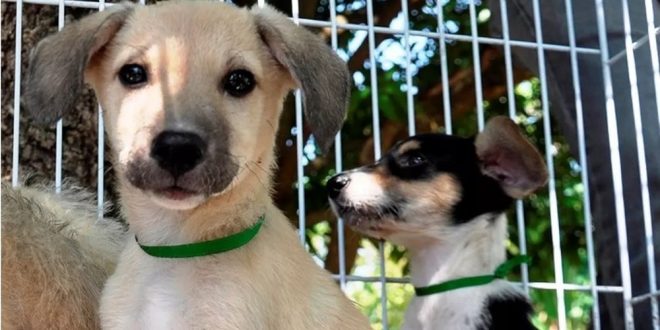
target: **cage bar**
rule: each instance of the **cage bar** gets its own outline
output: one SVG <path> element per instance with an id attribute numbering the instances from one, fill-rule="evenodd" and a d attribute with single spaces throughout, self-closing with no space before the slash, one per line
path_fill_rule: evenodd
<path id="1" fill-rule="evenodd" d="M 372 0 L 367 0 L 367 17 L 368 35 L 367 33 L 369 52 L 369 62 L 370 80 L 371 96 L 372 118 L 374 149 L 374 156 L 375 160 L 381 159 L 381 146 L 379 109 L 378 90 L 377 63 L 375 57 L 376 50 L 375 43 L 375 36 L 373 16 L 373 5 Z"/>
<path id="2" fill-rule="evenodd" d="M 441 75 L 443 90 L 443 106 L 445 133 L 451 135 L 453 131 L 452 126 L 451 95 L 448 76 L 448 69 L 447 58 L 445 22 L 444 17 L 443 5 L 441 1 L 437 1 L 436 7 L 437 15 L 437 22 L 439 38 L 439 51 L 441 68 Z"/>
<path id="3" fill-rule="evenodd" d="M 406 99 L 407 107 L 408 131 L 410 136 L 415 135 L 416 128 L 413 91 L 411 63 L 410 40 L 410 29 L 408 4 L 408 0 L 401 0 L 401 5 L 404 21 L 403 46 L 405 50 L 406 65 L 405 69 L 406 79 Z"/>
<path id="4" fill-rule="evenodd" d="M 571 0 L 566 0 L 565 4 L 567 19 L 569 46 L 571 50 L 570 54 L 571 70 L 574 92 L 576 115 L 576 120 L 578 139 L 578 146 L 581 180 L 583 187 L 583 208 L 585 233 L 588 256 L 588 267 L 591 292 L 591 296 L 593 300 L 592 311 L 592 323 L 593 329 L 598 330 L 601 328 L 600 321 L 600 310 L 597 283 L 595 260 L 595 253 L 593 239 L 593 232 L 591 212 L 590 191 L 588 169 L 588 163 L 586 155 L 586 143 L 582 102 L 582 95 L 579 74 L 578 61 L 576 47 L 575 33 L 573 12 Z"/>
<path id="5" fill-rule="evenodd" d="M 660 297 L 660 291 L 656 291 L 652 292 L 640 295 L 632 298 L 631 300 L 632 304 L 636 304 L 642 302 L 643 302 L 649 299 Z"/>
<path id="6" fill-rule="evenodd" d="M 56 162 L 55 171 L 55 189 L 56 193 L 61 192 L 62 186 L 62 173 L 63 149 L 63 119 L 59 118 L 56 123 L 56 147 L 55 164 Z M 64 1 L 60 0 L 58 4 L 58 30 L 62 29 L 64 25 L 65 8 Z"/>
<path id="7" fill-rule="evenodd" d="M 653 243 L 651 206 L 650 202 L 645 145 L 642 129 L 641 109 L 637 79 L 637 70 L 631 32 L 630 14 L 627 0 L 622 0 L 622 4 L 625 47 L 628 70 L 628 75 L 631 88 L 630 92 L 631 94 L 633 118 L 635 133 L 635 138 L 637 149 L 643 216 L 647 257 L 647 263 L 649 282 L 649 290 L 652 292 L 657 291 Z M 658 302 L 656 297 L 651 297 L 651 305 L 653 324 L 655 330 L 660 329 L 658 322 L 659 317 L 658 310 Z"/>
<path id="8" fill-rule="evenodd" d="M 373 128 L 374 154 L 375 161 L 381 158 L 381 144 L 380 125 L 378 101 L 378 91 L 377 62 L 375 58 L 375 51 L 376 53 L 373 13 L 373 0 L 367 0 L 368 34 L 369 58 L 371 85 L 372 112 Z M 384 329 L 388 329 L 387 308 L 386 266 L 384 252 L 384 243 L 379 240 L 378 247 L 380 270 L 380 274 L 379 281 L 381 284 L 380 300 L 381 304 L 382 324 Z"/>
<path id="9" fill-rule="evenodd" d="M 608 129 L 608 139 L 610 151 L 610 160 L 612 167 L 613 182 L 615 202 L 615 208 L 617 227 L 623 295 L 625 326 L 626 330 L 634 329 L 634 318 L 631 300 L 632 293 L 630 267 L 627 238 L 627 226 L 625 220 L 625 208 L 623 194 L 623 184 L 621 168 L 621 161 L 619 149 L 618 131 L 610 66 L 606 24 L 604 11 L 603 0 L 595 0 L 598 32 L 601 49 L 601 57 L 606 104 L 606 117 Z"/>
<path id="10" fill-rule="evenodd" d="M 12 149 L 12 186 L 16 187 L 20 185 L 19 176 L 19 165 L 20 127 L 20 119 L 21 109 L 20 104 L 21 88 L 21 75 L 22 41 L 22 23 L 23 1 L 19 0 L 16 3 L 15 45 L 14 72 L 15 76 L 14 81 L 14 99 L 13 108 L 14 112 L 13 123 L 13 135 L 12 140 L 13 144 Z"/>
<path id="11" fill-rule="evenodd" d="M 345 249 L 345 243 L 344 230 L 345 224 L 343 218 L 337 218 L 337 239 L 339 263 L 339 283 L 342 290 L 346 290 L 346 272 Z M 337 51 L 338 47 L 337 17 L 336 12 L 336 0 L 329 0 L 331 28 L 331 45 L 334 51 Z M 336 173 L 340 173 L 343 169 L 342 141 L 341 136 L 341 131 L 339 131 L 335 138 L 335 169 Z"/>
<path id="12" fill-rule="evenodd" d="M 104 199 L 105 195 L 104 174 L 105 143 L 104 134 L 104 123 L 103 110 L 100 103 L 97 108 L 97 118 L 98 122 L 97 131 L 98 136 L 97 137 L 97 219 L 102 219 L 104 216 L 105 207 L 104 206 L 105 202 Z M 105 0 L 100 0 L 99 12 L 105 10 Z"/>
<path id="13" fill-rule="evenodd" d="M 631 46 L 632 50 L 636 50 L 643 46 L 650 41 L 649 37 L 653 35 L 657 36 L 660 32 L 660 27 L 655 28 L 653 33 L 649 35 L 646 35 L 631 43 L 632 47 Z M 628 50 L 624 48 L 609 59 L 608 62 L 611 65 L 617 62 L 627 56 Z"/>
<path id="14" fill-rule="evenodd" d="M 477 28 L 478 28 L 476 16 L 476 8 L 475 1 L 469 1 L 469 11 L 470 21 L 472 50 L 473 60 L 473 67 L 475 83 L 475 93 L 477 117 L 477 126 L 479 131 L 484 130 L 485 118 L 483 106 L 483 96 L 481 76 L 481 61 L 479 51 L 479 41 Z"/>
<path id="15" fill-rule="evenodd" d="M 304 185 L 304 167 L 303 163 L 304 135 L 303 128 L 302 95 L 300 89 L 296 89 L 295 93 L 295 118 L 296 126 L 295 130 L 296 136 L 297 173 L 298 210 L 299 228 L 299 238 L 304 247 L 306 240 L 306 211 Z M 295 24 L 299 24 L 299 4 L 298 0 L 291 0 L 292 10 L 292 18 Z"/>
<path id="16" fill-rule="evenodd" d="M 539 70 L 539 78 L 541 82 L 541 92 L 542 104 L 546 162 L 548 170 L 548 190 L 550 205 L 551 231 L 553 250 L 554 269 L 555 277 L 555 283 L 559 284 L 564 282 L 562 262 L 562 255 L 560 239 L 560 229 L 556 191 L 552 138 L 551 134 L 549 104 L 544 50 L 538 46 L 537 51 Z M 562 287 L 558 287 L 556 291 L 557 298 L 558 326 L 560 330 L 567 329 L 565 293 Z M 533 10 L 536 41 L 539 45 L 543 43 L 542 27 L 539 0 L 533 0 Z"/>
<path id="17" fill-rule="evenodd" d="M 296 122 L 296 139 L 297 171 L 297 181 L 298 203 L 299 234 L 299 238 L 302 244 L 305 245 L 306 237 L 305 230 L 306 232 L 306 214 L 304 186 L 304 166 L 302 161 L 304 156 L 303 154 L 304 144 L 303 122 L 302 113 L 302 97 L 301 92 L 298 88 L 295 92 Z"/>
<path id="18" fill-rule="evenodd" d="M 513 70 L 511 48 L 508 21 L 508 10 L 505 0 L 500 0 L 500 6 L 503 42 L 506 76 L 507 99 L 509 116 L 512 120 L 516 121 L 516 110 L 515 89 L 513 81 Z M 525 231 L 524 205 L 521 200 L 517 200 L 515 204 L 516 212 L 516 221 L 518 233 L 518 242 L 520 250 L 520 254 L 527 255 L 527 245 Z M 520 264 L 521 272 L 521 277 L 524 291 L 529 295 L 529 272 L 527 263 Z"/>
<path id="19" fill-rule="evenodd" d="M 564 291 L 585 292 L 590 292 L 592 289 L 592 285 L 586 285 L 566 283 L 560 283 L 560 284 L 548 282 L 529 282 L 528 284 L 531 289 L 554 291 L 561 287 Z M 349 282 L 379 282 L 382 280 L 380 276 L 371 276 L 347 275 L 345 279 Z M 622 287 L 616 286 L 598 285 L 596 288 L 597 292 L 604 293 L 622 293 L 623 291 Z M 384 277 L 388 284 L 409 284 L 411 279 L 407 277 Z M 634 298 L 637 302 L 646 299 L 653 295 L 657 296 L 659 292 L 641 295 Z M 520 282 L 511 282 L 522 287 L 524 283 Z M 340 279 L 338 274 L 333 275 L 335 279 Z"/>

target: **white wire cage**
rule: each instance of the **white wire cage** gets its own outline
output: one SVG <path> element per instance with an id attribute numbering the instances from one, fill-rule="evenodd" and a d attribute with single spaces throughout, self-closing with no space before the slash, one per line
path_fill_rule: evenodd
<path id="1" fill-rule="evenodd" d="M 383 152 L 382 130 L 383 102 L 378 88 L 397 80 L 403 100 L 400 121 L 405 122 L 408 136 L 418 133 L 420 91 L 418 75 L 422 66 L 433 66 L 437 72 L 436 81 L 442 87 L 439 121 L 443 125 L 433 129 L 449 134 L 458 133 L 465 121 L 473 121 L 473 131 L 481 130 L 491 112 L 484 86 L 484 47 L 496 47 L 503 55 L 502 66 L 504 77 L 503 106 L 510 117 L 520 123 L 526 110 L 516 102 L 520 80 L 516 76 L 516 68 L 523 65 L 515 60 L 517 50 L 528 50 L 532 56 L 528 61 L 533 63 L 535 79 L 539 102 L 532 107 L 537 111 L 542 138 L 537 141 L 545 152 L 550 178 L 546 191 L 549 228 L 550 251 L 553 280 L 539 280 L 531 276 L 529 266 L 520 266 L 520 283 L 526 292 L 551 291 L 556 308 L 551 325 L 561 329 L 571 328 L 567 294 L 578 292 L 590 299 L 590 322 L 594 329 L 608 328 L 600 323 L 603 315 L 612 312 L 601 308 L 602 294 L 616 295 L 622 306 L 619 317 L 627 330 L 636 327 L 660 329 L 657 298 L 656 257 L 652 226 L 659 216 L 658 195 L 653 194 L 658 175 L 651 164 L 657 164 L 657 155 L 648 151 L 659 144 L 647 135 L 660 132 L 660 75 L 657 40 L 660 24 L 655 22 L 658 3 L 651 0 L 590 1 L 598 39 L 595 45 L 585 46 L 578 36 L 583 26 L 576 24 L 576 1 L 564 0 L 561 13 L 565 42 L 548 41 L 544 28 L 548 7 L 539 0 L 520 1 L 526 8 L 513 5 L 505 0 L 482 2 L 477 0 L 437 1 L 355 1 L 323 0 L 314 3 L 328 12 L 322 18 L 301 16 L 301 3 L 295 0 L 289 5 L 293 21 L 306 27 L 325 29 L 330 44 L 347 61 L 362 44 L 367 49 L 366 64 L 354 76 L 358 92 L 361 85 L 367 89 L 368 108 L 371 124 L 368 134 L 373 141 L 373 158 L 378 160 Z M 616 235 L 619 283 L 601 283 L 598 274 L 602 275 L 595 241 L 599 233 L 592 209 L 593 203 L 588 162 L 592 159 L 587 141 L 590 133 L 587 128 L 594 114 L 584 112 L 585 105 L 594 102 L 585 91 L 581 65 L 584 57 L 598 62 L 599 85 L 588 87 L 601 90 L 603 108 L 601 115 L 606 125 Z M 572 93 L 570 100 L 574 114 L 575 142 L 572 147 L 575 157 L 574 166 L 582 188 L 579 194 L 583 240 L 579 245 L 584 251 L 584 280 L 566 281 L 565 256 L 576 251 L 567 251 L 562 241 L 568 239 L 561 214 L 563 192 L 558 189 L 555 170 L 565 159 L 557 159 L 557 134 L 552 119 L 558 110 L 553 103 L 554 58 L 558 53 L 565 57 L 570 79 L 565 84 Z M 22 64 L 27 54 L 22 45 L 24 5 L 58 6 L 58 28 L 65 25 L 66 8 L 87 8 L 101 10 L 113 4 L 100 1 L 31 0 L 3 2 L 3 6 L 11 3 L 16 9 L 13 101 L 3 99 L 3 104 L 13 102 L 12 153 L 10 168 L 12 185 L 21 183 L 21 120 L 20 87 Z M 376 274 L 358 274 L 347 267 L 346 239 L 343 221 L 337 218 L 336 228 L 338 259 L 336 278 L 344 290 L 351 291 L 350 283 L 375 283 L 380 303 L 374 317 L 383 329 L 396 328 L 399 324 L 390 324 L 388 290 L 391 285 L 406 285 L 408 278 L 386 275 L 387 245 L 377 242 L 377 262 L 380 266 Z M 635 290 L 630 259 L 637 257 L 629 252 L 630 215 L 625 210 L 630 198 L 624 193 L 627 178 L 623 168 L 630 159 L 622 158 L 622 136 L 633 140 L 639 199 L 642 234 L 637 236 L 643 247 L 647 285 L 644 291 Z M 303 123 L 301 93 L 296 91 L 294 136 L 289 142 L 296 151 L 296 186 L 298 223 L 301 243 L 308 242 L 307 201 L 312 198 L 304 183 L 309 179 L 306 167 L 311 159 L 302 129 Z M 452 83 L 462 76 L 453 75 L 450 67 L 467 58 L 472 74 L 461 77 L 472 81 L 474 102 L 469 117 L 454 110 L 461 100 L 452 99 Z M 102 109 L 98 108 L 97 184 L 99 215 L 103 212 L 105 184 L 105 167 Z M 517 202 L 513 215 L 518 236 L 511 239 L 520 254 L 534 253 L 529 249 L 525 203 Z M 54 179 L 57 192 L 62 188 L 63 174 L 64 127 L 61 119 L 55 129 Z M 622 88 L 630 91 L 628 110 L 632 119 L 632 130 L 621 130 L 618 95 Z M 343 148 L 344 138 L 341 132 L 335 140 L 333 173 L 346 169 L 344 159 L 349 156 Z M 608 44 L 612 35 L 607 20 L 617 15 L 621 21 L 622 46 L 618 48 Z M 532 38 L 519 38 L 519 32 L 511 29 L 526 9 L 529 14 Z M 445 14 L 449 7 L 465 11 L 464 30 L 460 31 Z M 495 11 L 499 16 L 499 36 L 491 35 L 480 29 Z M 384 22 L 374 15 L 375 8 L 396 2 L 393 18 Z M 435 25 L 425 28 L 411 22 L 420 12 L 433 18 Z M 399 75 L 383 77 L 384 59 L 399 66 Z M 650 108 L 640 101 L 640 88 L 651 90 L 655 101 Z M 622 87 L 613 71 L 623 62 L 626 67 L 625 76 L 627 83 Z M 469 52 L 458 56 L 449 50 L 459 44 L 469 44 Z M 647 320 L 636 319 L 636 307 L 648 304 Z M 353 11 L 364 11 L 363 20 L 352 20 L 347 14 L 349 5 Z M 634 34 L 630 24 L 643 22 L 645 35 Z M 648 61 L 652 70 L 638 71 L 639 61 Z M 421 52 L 430 52 L 427 58 L 436 58 L 438 63 L 420 60 Z M 419 44 L 431 40 L 435 48 L 419 50 Z M 653 84 L 639 86 L 640 76 L 650 80 Z M 395 49 L 388 48 L 387 40 L 395 40 Z M 647 121 L 648 113 L 654 114 L 658 119 Z M 641 51 L 647 56 L 640 60 Z"/>

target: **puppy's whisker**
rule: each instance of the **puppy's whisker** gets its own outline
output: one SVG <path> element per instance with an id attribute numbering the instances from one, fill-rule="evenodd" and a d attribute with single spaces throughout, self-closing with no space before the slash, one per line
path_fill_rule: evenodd
<path id="1" fill-rule="evenodd" d="M 260 177 L 250 166 L 251 163 L 246 163 L 245 166 L 245 168 L 249 170 L 255 177 L 259 183 L 264 189 L 268 189 L 268 186 L 263 182 L 262 181 Z"/>
<path id="2" fill-rule="evenodd" d="M 269 175 L 270 175 L 270 171 L 269 171 L 256 161 L 252 161 L 252 165 L 253 163 L 257 168 L 257 169 L 261 170 L 264 174 Z"/>

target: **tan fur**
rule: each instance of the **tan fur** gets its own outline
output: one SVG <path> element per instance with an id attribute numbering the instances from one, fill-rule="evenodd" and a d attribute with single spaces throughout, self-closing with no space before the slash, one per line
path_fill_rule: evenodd
<path id="1" fill-rule="evenodd" d="M 355 188 L 369 194 L 373 193 L 367 188 L 370 182 L 392 195 L 397 196 L 405 196 L 412 202 L 407 209 L 407 216 L 417 219 L 414 223 L 403 223 L 390 217 L 383 217 L 377 221 L 362 221 L 350 224 L 355 228 L 368 235 L 383 239 L 387 239 L 398 244 L 411 241 L 410 237 L 414 238 L 414 242 L 421 244 L 427 243 L 424 238 L 430 234 L 439 231 L 444 231 L 445 224 L 437 221 L 438 217 L 443 218 L 449 217 L 453 207 L 461 197 L 461 188 L 456 178 L 449 174 L 440 174 L 427 181 L 420 181 L 412 182 L 400 179 L 388 173 L 387 166 L 382 162 L 378 162 L 367 172 L 361 173 L 365 181 L 360 184 L 354 184 Z M 419 142 L 411 141 L 398 146 L 393 152 L 399 154 L 419 148 Z"/>
<path id="2" fill-rule="evenodd" d="M 97 214 L 89 194 L 69 191 L 56 195 L 51 190 L 47 192 L 45 187 L 37 188 L 20 188 L 14 189 L 3 183 L 2 190 L 2 329 L 99 329 L 98 304 L 103 284 L 113 271 L 126 234 L 122 225 L 110 219 L 96 220 Z"/>
<path id="3" fill-rule="evenodd" d="M 133 240 L 129 240 L 115 272 L 106 285 L 101 302 L 101 322 L 106 329 L 367 329 L 368 322 L 338 288 L 327 272 L 318 267 L 300 244 L 290 223 L 274 205 L 270 196 L 274 163 L 274 140 L 284 97 L 295 86 L 302 87 L 307 115 L 320 147 L 327 148 L 342 123 L 348 99 L 350 77 L 344 63 L 317 37 L 292 23 L 288 18 L 268 7 L 247 10 L 213 2 L 174 3 L 143 7 L 127 5 L 117 6 L 113 17 L 124 17 L 121 26 L 101 49 L 88 48 L 90 61 L 84 62 L 86 79 L 93 87 L 104 110 L 106 127 L 118 176 L 122 208 L 131 230 L 143 245 L 173 245 L 226 236 L 252 225 L 260 215 L 265 214 L 265 223 L 256 238 L 244 247 L 227 253 L 191 259 L 160 259 L 146 255 Z M 201 189 L 193 196 L 183 201 L 171 200 L 157 190 L 138 186 L 144 182 L 152 184 L 170 175 L 158 168 L 150 154 L 155 136 L 166 130 L 185 130 L 203 135 L 210 146 L 204 162 L 182 176 L 188 183 L 187 189 Z M 256 87 L 247 97 L 230 97 L 223 89 L 223 76 L 235 69 L 247 69 L 255 75 Z M 138 88 L 127 88 L 118 81 L 117 73 L 123 65 L 136 63 L 147 67 L 149 82 Z M 91 15 L 82 26 L 95 22 L 99 28 L 94 34 L 107 35 L 107 18 Z M 78 39 L 65 34 L 61 39 L 55 34 L 51 43 L 64 47 Z M 34 60 L 63 51 L 52 49 L 35 54 Z M 217 176 L 228 177 L 226 185 L 217 184 Z M 39 72 L 33 73 L 28 80 L 37 79 Z M 76 58 L 70 66 L 81 64 Z M 82 35 L 92 33 L 78 29 Z"/>
<path id="4" fill-rule="evenodd" d="M 389 174 L 385 163 L 378 163 L 374 172 L 377 177 L 376 182 L 380 182 L 384 186 L 384 190 L 391 191 L 400 196 L 407 196 L 418 203 L 416 209 L 424 210 L 430 214 L 446 216 L 450 213 L 452 207 L 461 197 L 460 185 L 452 175 L 448 174 L 443 174 L 436 176 L 429 180 L 418 182 L 413 182 L 399 179 L 395 176 Z M 413 151 L 421 147 L 420 142 L 416 140 L 411 140 L 398 145 L 392 152 L 397 155 L 401 155 L 407 152 Z"/>
<path id="5" fill-rule="evenodd" d="M 454 177 L 448 174 L 442 174 L 434 177 L 429 181 L 414 183 L 407 181 L 395 180 L 399 182 L 392 182 L 389 189 L 396 189 L 398 195 L 407 196 L 419 203 L 419 208 L 425 210 L 430 214 L 446 216 L 450 214 L 452 208 L 461 196 L 460 186 Z"/>
<path id="6" fill-rule="evenodd" d="M 419 142 L 415 140 L 410 140 L 398 146 L 395 151 L 398 154 L 402 154 L 408 151 L 414 150 L 419 148 L 420 146 Z"/>

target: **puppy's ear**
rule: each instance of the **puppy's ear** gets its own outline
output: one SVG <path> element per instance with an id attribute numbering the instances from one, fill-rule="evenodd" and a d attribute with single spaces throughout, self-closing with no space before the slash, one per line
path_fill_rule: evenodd
<path id="1" fill-rule="evenodd" d="M 104 11 L 90 15 L 80 20 L 67 25 L 59 32 L 42 40 L 31 53 L 27 75 L 23 85 L 24 92 L 23 100 L 30 115 L 38 122 L 45 124 L 53 122 L 72 109 L 83 87 L 84 79 L 84 72 L 92 56 L 106 45 L 121 27 L 131 12 L 133 7 L 130 3 L 123 3 L 112 7 Z"/>
<path id="2" fill-rule="evenodd" d="M 285 16 L 272 8 L 267 6 L 262 8 L 253 7 L 251 11 L 254 15 L 258 31 L 264 41 L 277 61 L 286 68 L 302 90 L 304 96 L 305 114 L 317 142 L 324 152 L 328 150 L 344 121 L 350 95 L 351 79 L 346 64 L 317 36 L 303 28 L 296 25 Z"/>
<path id="3" fill-rule="evenodd" d="M 523 136 L 517 126 L 508 117 L 498 116 L 490 120 L 483 131 L 477 135 L 475 142 L 476 152 L 481 164 L 482 173 L 497 180 L 504 191 L 513 198 L 523 198 L 545 184 L 547 180 L 547 169 L 543 160 L 537 149 Z"/>

